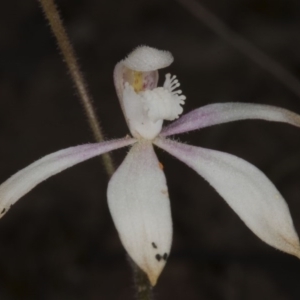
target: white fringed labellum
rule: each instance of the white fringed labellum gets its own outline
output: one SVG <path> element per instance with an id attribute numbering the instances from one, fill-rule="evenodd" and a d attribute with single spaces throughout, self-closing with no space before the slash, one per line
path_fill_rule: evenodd
<path id="1" fill-rule="evenodd" d="M 152 140 L 160 133 L 163 124 L 163 120 L 173 120 L 179 117 L 183 110 L 181 106 L 184 104 L 185 96 L 182 95 L 180 90 L 175 90 L 180 85 L 175 76 L 168 74 L 163 87 L 157 87 L 158 79 L 158 69 L 169 66 L 173 61 L 173 57 L 170 52 L 158 50 L 150 47 L 143 46 L 137 48 L 125 59 L 116 65 L 114 73 L 115 84 L 123 112 L 129 128 L 132 134 L 136 138 L 142 138 Z"/>

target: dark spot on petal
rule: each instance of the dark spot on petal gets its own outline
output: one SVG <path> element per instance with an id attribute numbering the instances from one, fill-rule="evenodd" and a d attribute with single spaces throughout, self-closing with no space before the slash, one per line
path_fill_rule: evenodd
<path id="1" fill-rule="evenodd" d="M 162 258 L 166 261 L 168 257 L 168 254 L 166 253 L 165 252 Z"/>
<path id="2" fill-rule="evenodd" d="M 152 243 L 152 247 L 156 249 L 157 249 L 157 245 L 153 242 Z"/>
<path id="3" fill-rule="evenodd" d="M 156 257 L 157 261 L 160 261 L 162 258 L 160 254 L 156 254 L 155 259 Z"/>
<path id="4" fill-rule="evenodd" d="M 1 214 L 4 214 L 6 212 L 6 208 L 3 208 L 2 212 L 1 210 Z"/>

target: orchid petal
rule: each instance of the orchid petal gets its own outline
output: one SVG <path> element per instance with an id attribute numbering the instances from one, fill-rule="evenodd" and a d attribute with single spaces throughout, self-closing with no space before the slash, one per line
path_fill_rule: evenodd
<path id="1" fill-rule="evenodd" d="M 72 147 L 52 153 L 38 160 L 15 174 L 3 183 L 0 186 L 0 218 L 4 215 L 13 204 L 32 189 L 38 184 L 52 176 L 70 167 L 93 157 L 115 149 L 127 146 L 137 141 L 131 138 L 125 138 L 101 143 L 88 144 Z"/>
<path id="2" fill-rule="evenodd" d="M 110 180 L 107 193 L 109 209 L 123 245 L 130 256 L 137 265 L 147 274 L 150 281 L 153 286 L 156 284 L 157 279 L 165 265 L 170 250 L 172 238 L 172 223 L 168 190 L 165 177 L 160 164 L 153 149 L 151 142 L 143 140 L 134 145 L 121 165 L 114 174 Z"/>
<path id="3" fill-rule="evenodd" d="M 208 181 L 255 234 L 266 243 L 278 249 L 296 256 L 300 258 L 300 249 L 299 240 L 294 228 L 288 207 L 285 201 L 277 189 L 263 173 L 254 166 L 247 162 L 235 156 L 217 151 L 186 145 L 169 140 L 163 139 L 156 139 L 155 144 L 177 158 L 185 163 Z"/>
<path id="4" fill-rule="evenodd" d="M 285 109 L 273 106 L 256 104 L 242 103 L 218 103 L 204 106 L 194 110 L 184 115 L 176 121 L 162 129 L 161 136 L 167 136 L 182 133 L 206 127 L 218 124 L 247 119 L 260 119 L 269 121 L 284 122 L 295 126 L 300 127 L 300 115 Z"/>

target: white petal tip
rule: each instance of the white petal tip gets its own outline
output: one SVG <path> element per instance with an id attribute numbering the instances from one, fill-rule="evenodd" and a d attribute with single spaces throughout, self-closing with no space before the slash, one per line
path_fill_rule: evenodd
<path id="1" fill-rule="evenodd" d="M 293 255 L 299 259 L 300 259 L 300 249 L 298 249 L 297 252 L 291 254 Z"/>
<path id="2" fill-rule="evenodd" d="M 147 274 L 149 281 L 152 287 L 154 287 L 157 283 L 157 282 L 159 275 L 151 274 Z"/>
<path id="3" fill-rule="evenodd" d="M 145 263 L 144 268 L 142 264 L 141 267 L 141 269 L 147 274 L 150 284 L 154 287 L 156 284 L 158 279 L 166 264 L 167 258 L 167 254 L 164 255 L 156 254 L 154 258 L 152 257 L 148 257 L 147 261 Z"/>
<path id="4" fill-rule="evenodd" d="M 157 283 L 159 277 L 165 266 L 166 262 L 162 257 L 161 257 L 160 261 L 155 261 L 155 262 L 151 259 L 148 261 L 147 262 L 146 267 L 141 266 L 141 268 L 146 274 L 148 278 L 151 285 L 152 286 L 154 287 Z"/>
<path id="5" fill-rule="evenodd" d="M 132 70 L 143 72 L 155 71 L 156 70 L 167 67 L 172 63 L 174 59 L 171 53 L 168 51 L 159 50 L 148 46 L 139 46 L 134 50 L 123 60 L 123 64 L 128 68 Z"/>
<path id="6" fill-rule="evenodd" d="M 295 256 L 300 259 L 300 244 L 298 239 L 296 240 L 291 241 L 286 239 L 284 239 L 286 243 L 286 247 L 285 245 L 286 250 L 285 252 L 287 252 L 287 253 Z M 285 250 L 285 249 L 281 249 L 284 250 Z"/>

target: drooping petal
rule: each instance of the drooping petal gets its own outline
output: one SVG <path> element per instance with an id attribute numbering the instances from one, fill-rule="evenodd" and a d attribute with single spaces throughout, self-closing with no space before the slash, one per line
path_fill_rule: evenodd
<path id="1" fill-rule="evenodd" d="M 52 153 L 38 160 L 15 174 L 3 183 L 0 186 L 0 217 L 2 217 L 13 204 L 32 189 L 38 184 L 52 176 L 74 165 L 93 157 L 115 149 L 127 146 L 137 141 L 131 138 L 122 138 L 124 139 L 113 140 L 101 143 L 88 144 L 72 147 Z"/>
<path id="2" fill-rule="evenodd" d="M 217 103 L 204 106 L 194 110 L 184 115 L 174 122 L 162 129 L 161 136 L 167 136 L 182 133 L 206 127 L 214 125 L 233 121 L 249 119 L 260 119 L 270 121 L 283 122 L 300 127 L 300 115 L 288 110 L 282 108 L 266 105 L 243 103 Z"/>
<path id="3" fill-rule="evenodd" d="M 300 258 L 300 249 L 299 240 L 294 228 L 288 207 L 285 201 L 277 189 L 263 173 L 254 166 L 247 162 L 235 156 L 217 151 L 182 144 L 174 141 L 163 139 L 156 139 L 155 144 L 185 163 L 208 181 L 255 234 L 266 243 L 278 249 L 296 256 Z"/>
<path id="4" fill-rule="evenodd" d="M 111 178 L 108 188 L 108 203 L 111 214 L 123 245 L 130 256 L 137 265 L 147 274 L 150 281 L 153 286 L 155 285 L 158 277 L 163 269 L 170 251 L 172 236 L 172 224 L 170 206 L 166 181 L 161 165 L 157 158 L 152 145 L 149 141 L 140 141 L 134 145 L 121 165 Z"/>

